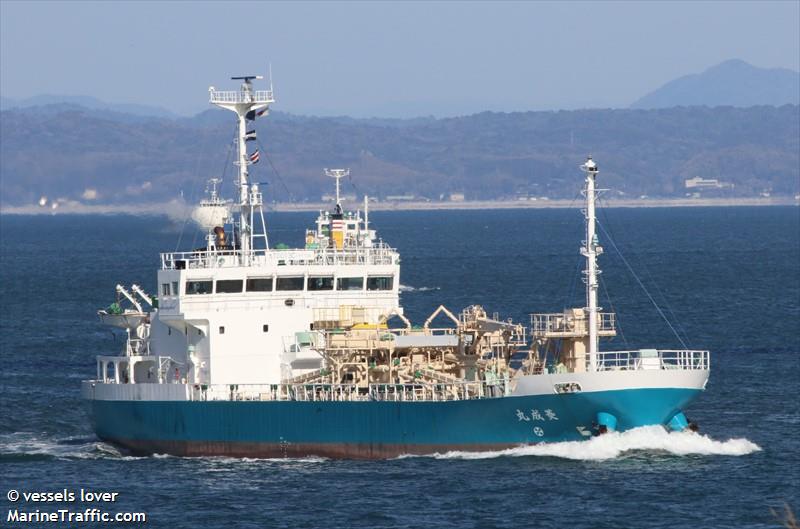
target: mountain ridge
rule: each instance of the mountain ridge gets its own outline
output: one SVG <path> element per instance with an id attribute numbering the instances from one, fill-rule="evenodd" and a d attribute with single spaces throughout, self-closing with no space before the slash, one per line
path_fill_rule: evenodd
<path id="1" fill-rule="evenodd" d="M 21 99 L 0 97 L 0 111 L 36 107 L 50 107 L 60 105 L 79 106 L 87 109 L 109 111 L 141 117 L 179 118 L 181 116 L 161 107 L 134 103 L 110 103 L 92 96 L 74 95 L 43 94 Z"/>
<path id="2" fill-rule="evenodd" d="M 322 167 L 343 166 L 352 168 L 351 192 L 380 197 L 409 194 L 434 199 L 462 192 L 468 200 L 525 197 L 571 198 L 576 188 L 575 167 L 590 153 L 601 164 L 603 183 L 621 196 L 684 196 L 683 180 L 696 176 L 716 178 L 735 185 L 725 196 L 754 196 L 764 191 L 791 196 L 800 192 L 800 112 L 796 104 L 779 107 L 632 109 L 498 113 L 488 112 L 458 118 L 424 119 L 414 124 L 337 118 L 298 117 L 280 113 L 254 123 L 260 141 L 249 146 L 263 150 L 262 162 L 253 169 L 254 179 L 272 184 L 265 188 L 269 201 L 316 200 L 329 192 L 330 182 L 322 174 Z M 197 200 L 207 178 L 224 176 L 228 186 L 235 168 L 229 163 L 235 124 L 232 114 L 219 110 L 179 119 L 156 118 L 136 119 L 111 112 L 56 106 L 2 111 L 0 122 L 0 195 L 5 205 L 34 204 L 40 196 L 110 203 L 165 202 L 184 194 L 189 200 Z"/>
<path id="3" fill-rule="evenodd" d="M 666 108 L 678 106 L 728 106 L 746 107 L 760 105 L 800 104 L 800 72 L 783 68 L 759 68 L 739 59 L 732 59 L 710 67 L 700 73 L 686 75 L 672 80 L 635 101 L 630 107 L 643 109 Z"/>

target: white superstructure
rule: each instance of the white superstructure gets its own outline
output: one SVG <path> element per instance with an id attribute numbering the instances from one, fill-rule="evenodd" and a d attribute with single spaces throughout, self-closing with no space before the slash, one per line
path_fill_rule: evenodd
<path id="1" fill-rule="evenodd" d="M 163 253 L 158 274 L 158 309 L 150 313 L 148 352 L 124 358 L 124 365 L 115 365 L 112 378 L 133 383 L 166 380 L 205 386 L 224 384 L 277 384 L 324 366 L 321 354 L 308 345 L 321 346 L 322 335 L 314 329 L 314 322 L 329 319 L 339 321 L 343 312 L 355 313 L 362 325 L 376 324 L 390 315 L 403 313 L 399 305 L 399 254 L 380 240 L 359 211 L 346 211 L 338 198 L 339 178 L 350 173 L 346 170 L 325 171 L 336 177 L 337 200 L 332 211 L 320 213 L 315 229 L 307 231 L 304 248 L 270 248 L 264 216 L 262 196 L 257 184 L 250 182 L 250 169 L 265 154 L 248 147 L 256 132 L 247 126 L 265 113 L 274 100 L 272 90 L 253 90 L 252 81 L 258 76 L 232 78 L 243 81 L 238 91 L 209 90 L 211 103 L 236 113 L 239 125 L 237 138 L 238 196 L 234 205 L 219 198 L 216 179 L 210 182 L 210 196 L 193 213 L 194 220 L 207 231 L 206 246 L 192 251 Z"/>

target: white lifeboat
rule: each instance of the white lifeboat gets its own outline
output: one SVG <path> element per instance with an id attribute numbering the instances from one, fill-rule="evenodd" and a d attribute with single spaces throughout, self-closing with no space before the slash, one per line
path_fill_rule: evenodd
<path id="1" fill-rule="evenodd" d="M 146 322 L 148 316 L 146 313 L 130 309 L 126 309 L 120 312 L 116 312 L 113 308 L 115 304 L 107 309 L 102 309 L 97 312 L 100 319 L 103 324 L 123 329 L 134 331 L 141 325 Z"/>

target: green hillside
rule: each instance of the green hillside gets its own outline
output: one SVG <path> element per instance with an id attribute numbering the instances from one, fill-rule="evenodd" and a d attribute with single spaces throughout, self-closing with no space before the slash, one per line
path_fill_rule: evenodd
<path id="1" fill-rule="evenodd" d="M 433 199 L 454 192 L 464 193 L 467 199 L 509 198 L 520 195 L 572 198 L 579 186 L 578 164 L 590 153 L 600 162 L 602 185 L 626 196 L 684 196 L 683 180 L 691 177 L 716 178 L 735 185 L 721 192 L 731 196 L 751 196 L 766 190 L 777 196 L 800 193 L 800 113 L 796 104 L 779 107 L 683 107 L 654 110 L 597 110 L 479 114 L 449 119 L 381 120 L 301 117 L 278 113 L 255 123 L 260 141 L 268 153 L 253 170 L 254 180 L 267 182 L 269 200 L 317 201 L 331 186 L 322 173 L 323 167 L 350 166 L 357 191 L 379 197 L 406 193 Z M 97 190 L 95 201 L 107 203 L 164 202 L 182 194 L 191 200 L 199 196 L 207 179 L 225 174 L 229 186 L 234 167 L 225 165 L 235 125 L 232 115 L 215 109 L 189 119 L 145 118 L 63 105 L 7 110 L 0 113 L 0 190 L 3 205 L 31 204 L 41 196 L 79 200 L 87 189 Z"/>

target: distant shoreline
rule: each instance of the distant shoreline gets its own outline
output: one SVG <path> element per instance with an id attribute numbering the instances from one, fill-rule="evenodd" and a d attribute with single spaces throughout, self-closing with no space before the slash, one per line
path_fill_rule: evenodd
<path id="1" fill-rule="evenodd" d="M 191 206 L 185 203 L 174 201 L 173 202 L 137 205 L 114 205 L 70 203 L 60 204 L 57 209 L 35 205 L 19 206 L 0 206 L 0 215 L 100 214 L 166 215 L 183 218 L 189 211 Z M 551 199 L 538 201 L 502 201 L 498 200 L 451 202 L 421 202 L 413 201 L 381 202 L 369 203 L 370 211 L 412 211 L 457 210 L 524 209 L 560 209 L 581 207 L 582 200 Z M 612 200 L 604 200 L 604 207 L 613 208 L 713 207 L 760 206 L 800 206 L 800 200 L 790 197 L 751 198 L 675 198 Z M 330 209 L 331 203 L 282 203 L 268 204 L 265 210 L 277 212 L 311 212 Z M 345 202 L 345 207 L 350 210 L 363 205 L 355 203 Z"/>

